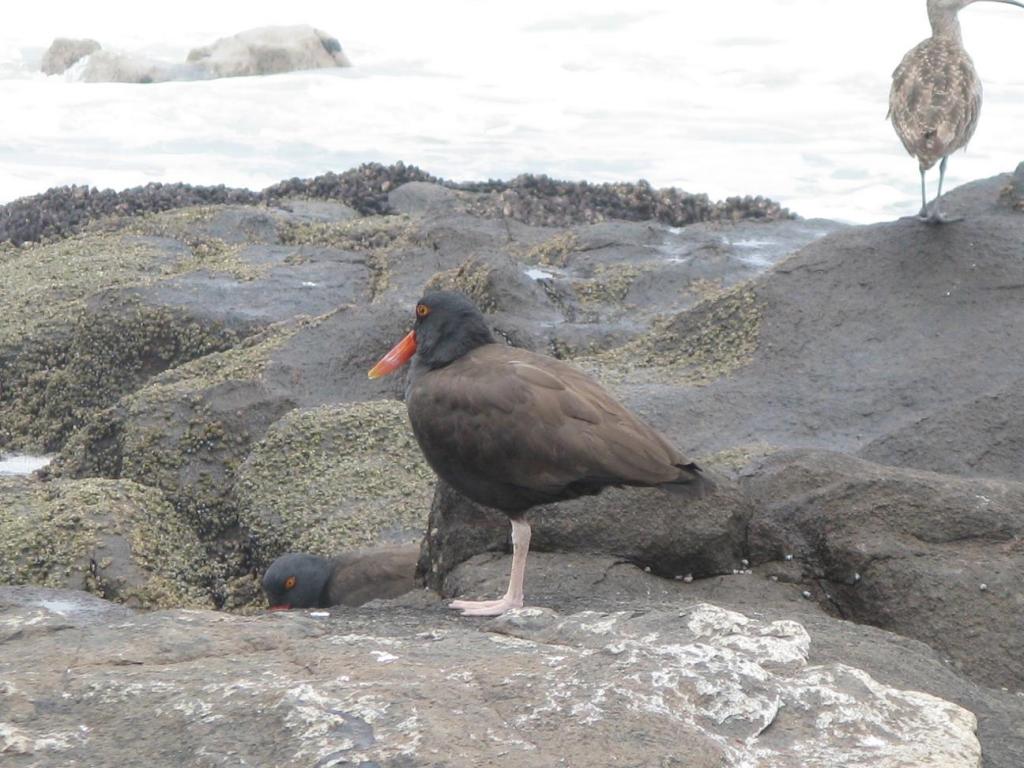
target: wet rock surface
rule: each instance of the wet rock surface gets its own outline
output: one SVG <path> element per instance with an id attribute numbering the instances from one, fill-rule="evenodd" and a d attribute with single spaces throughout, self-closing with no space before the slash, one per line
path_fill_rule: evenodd
<path id="1" fill-rule="evenodd" d="M 249 613 L 260 608 L 258 572 L 280 552 L 303 547 L 327 556 L 357 546 L 424 540 L 420 568 L 428 584 L 448 597 L 500 595 L 507 577 L 508 520 L 436 487 L 406 429 L 401 376 L 369 382 L 365 371 L 410 327 L 412 305 L 426 285 L 464 291 L 483 308 L 498 338 L 581 365 L 721 481 L 719 494 L 689 506 L 654 491 L 627 489 L 535 512 L 526 600 L 542 608 L 501 627 L 452 618 L 429 592 L 327 619 L 180 613 L 132 614 L 141 663 L 86 662 L 74 705 L 119 708 L 122 694 L 100 676 L 109 663 L 149 709 L 175 714 L 184 742 L 153 732 L 154 756 L 226 748 L 213 733 L 218 716 L 245 724 L 239 748 L 257 762 L 304 765 L 318 760 L 410 765 L 499 759 L 539 766 L 562 733 L 577 762 L 648 765 L 685 756 L 689 764 L 793 764 L 797 750 L 824 765 L 928 764 L 922 744 L 944 765 L 979 765 L 971 717 L 977 717 L 981 765 L 1016 768 L 1024 761 L 1020 616 L 1022 439 L 1018 390 L 1023 368 L 1024 217 L 1006 202 L 1011 175 L 964 186 L 948 199 L 959 224 L 931 229 L 911 219 L 857 228 L 795 218 L 755 197 L 720 204 L 643 185 L 570 185 L 537 177 L 474 185 L 445 182 L 400 164 L 286 182 L 243 200 L 227 189 L 185 208 L 195 190 L 152 188 L 144 196 L 52 193 L 1 209 L 0 311 L 0 451 L 57 452 L 53 464 L 34 476 L 0 481 L 0 530 L 13 554 L 4 581 L 78 588 L 144 607 L 211 606 Z M 99 743 L 114 756 L 125 744 L 68 710 L 34 720 L 27 693 L 0 735 L 25 764 L 65 764 Z M 697 659 L 709 647 L 735 654 L 729 640 L 691 636 L 687 617 L 699 601 L 749 618 L 727 617 L 747 656 L 726 655 L 736 676 L 706 689 L 748 691 L 751 702 L 787 702 L 769 728 L 757 707 L 716 720 L 710 709 L 738 702 L 692 688 L 710 670 Z M 462 712 L 441 711 L 409 682 L 420 674 L 491 723 L 471 739 Z M 611 730 L 585 745 L 580 724 L 591 712 L 584 698 L 613 720 L 650 735 L 651 751 Z M 755 638 L 796 638 L 793 620 L 811 639 L 792 665 L 769 662 Z M 95 633 L 87 643 L 125 649 L 98 624 L 39 614 L 39 631 Z M 811 735 L 806 691 L 845 709 Z M 587 610 L 612 617 L 613 653 L 587 635 Z M 174 671 L 204 708 L 154 684 L 175 654 Z M 525 722 L 527 746 L 507 740 L 511 711 L 548 714 Z M 457 678 L 455 651 L 430 639 L 448 632 L 467 650 L 468 678 Z M 143 638 L 160 631 L 175 639 L 149 656 Z M 232 691 L 221 711 L 198 680 Z M 387 693 L 385 710 L 356 694 L 374 685 Z M 14 642 L 30 631 L 19 602 Z M 127 713 L 121 731 L 152 726 Z M 249 644 L 234 655 L 219 633 Z M 615 682 L 605 667 L 628 660 Z"/>

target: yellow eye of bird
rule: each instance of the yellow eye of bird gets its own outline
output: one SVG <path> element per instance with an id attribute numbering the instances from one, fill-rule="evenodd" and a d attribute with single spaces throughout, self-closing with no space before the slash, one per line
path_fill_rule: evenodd
<path id="1" fill-rule="evenodd" d="M 284 587 L 286 590 L 290 590 L 296 586 L 297 580 L 295 576 L 289 576 L 284 583 Z"/>
<path id="2" fill-rule="evenodd" d="M 416 308 L 416 314 L 420 317 L 424 317 L 428 315 L 430 311 L 429 307 L 423 304 L 419 304 Z"/>

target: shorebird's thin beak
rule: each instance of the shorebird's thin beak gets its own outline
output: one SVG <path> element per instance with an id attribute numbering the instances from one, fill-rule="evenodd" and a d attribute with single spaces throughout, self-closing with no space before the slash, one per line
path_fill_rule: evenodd
<path id="1" fill-rule="evenodd" d="M 1024 8 L 1024 2 L 1020 2 L 1017 0 L 985 0 L 983 1 L 996 2 L 1013 5 L 1020 8 Z"/>
<path id="2" fill-rule="evenodd" d="M 416 343 L 415 330 L 411 331 L 386 354 L 368 373 L 369 379 L 374 379 L 388 375 L 404 365 L 416 353 Z"/>

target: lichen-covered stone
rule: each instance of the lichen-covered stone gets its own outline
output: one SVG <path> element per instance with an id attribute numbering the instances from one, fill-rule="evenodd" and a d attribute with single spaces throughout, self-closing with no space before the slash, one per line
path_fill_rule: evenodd
<path id="1" fill-rule="evenodd" d="M 0 393 L 0 444 L 56 451 L 74 431 L 86 424 L 92 416 L 115 403 L 123 394 L 133 391 L 153 374 L 231 345 L 238 335 L 220 327 L 202 325 L 186 315 L 164 308 L 147 306 L 132 298 L 113 299 L 69 314 L 77 317 L 69 327 L 42 331 L 27 343 L 32 345 L 16 357 L 0 362 L 6 385 Z"/>
<path id="2" fill-rule="evenodd" d="M 499 307 L 498 298 L 494 295 L 495 287 L 492 279 L 494 271 L 493 267 L 475 258 L 469 258 L 462 266 L 435 274 L 424 287 L 425 291 L 453 291 L 460 292 L 470 298 L 482 312 L 489 313 L 496 311 Z"/>
<path id="3" fill-rule="evenodd" d="M 282 243 L 328 246 L 345 250 L 368 251 L 389 247 L 408 237 L 410 229 L 410 218 L 404 214 L 392 216 L 367 216 L 339 223 L 329 222 L 320 222 L 286 223 L 280 228 L 279 235 Z"/>
<path id="4" fill-rule="evenodd" d="M 271 428 L 240 469 L 234 493 L 241 523 L 252 533 L 256 560 L 265 565 L 285 551 L 305 551 L 328 555 L 354 547 L 398 539 L 413 540 L 422 535 L 428 515 L 434 477 L 412 435 L 404 405 L 394 400 L 324 406 L 291 412 Z"/>
<path id="5" fill-rule="evenodd" d="M 204 537 L 216 536 L 236 524 L 233 506 L 226 501 L 237 470 L 252 445 L 272 423 L 294 405 L 286 397 L 269 393 L 261 385 L 261 378 L 270 354 L 299 330 L 300 323 L 274 327 L 232 349 L 205 356 L 155 377 L 149 384 L 121 401 L 121 476 L 161 489 Z"/>
<path id="6" fill-rule="evenodd" d="M 119 602 L 150 608 L 178 606 L 211 607 L 210 588 L 215 575 L 195 534 L 158 491 L 125 480 L 58 480 L 47 483 L 28 478 L 0 478 L 0 584 L 31 584 L 82 589 Z"/>
<path id="7" fill-rule="evenodd" d="M 619 381 L 630 381 L 636 378 L 683 384 L 704 384 L 729 374 L 749 361 L 757 349 L 761 318 L 761 312 L 755 290 L 749 283 L 742 285 L 703 301 L 690 310 L 655 322 L 650 330 L 624 345 L 578 360 L 579 364 L 596 369 L 600 375 Z"/>

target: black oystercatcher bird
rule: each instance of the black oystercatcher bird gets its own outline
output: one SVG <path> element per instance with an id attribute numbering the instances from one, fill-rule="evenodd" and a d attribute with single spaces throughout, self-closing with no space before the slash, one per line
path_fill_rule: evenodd
<path id="1" fill-rule="evenodd" d="M 530 507 L 598 493 L 608 486 L 652 486 L 699 497 L 711 486 L 698 466 L 680 454 L 666 439 L 612 398 L 594 379 L 565 362 L 496 342 L 479 310 L 463 294 L 431 291 L 416 304 L 414 329 L 369 372 L 370 379 L 386 375 L 412 360 L 406 391 L 406 402 L 413 431 L 426 458 L 437 475 L 474 502 L 503 511 L 511 519 L 513 550 L 512 570 L 506 595 L 496 601 L 453 601 L 449 606 L 468 615 L 495 616 L 523 604 L 523 584 L 531 530 L 524 514 Z"/>
<path id="2" fill-rule="evenodd" d="M 272 610 L 277 609 L 329 607 L 335 605 L 358 606 L 374 599 L 386 599 L 399 596 L 413 589 L 416 565 L 419 555 L 419 544 L 377 547 L 352 551 L 330 559 L 308 554 L 289 553 L 277 558 L 263 575 L 262 586 Z"/>

